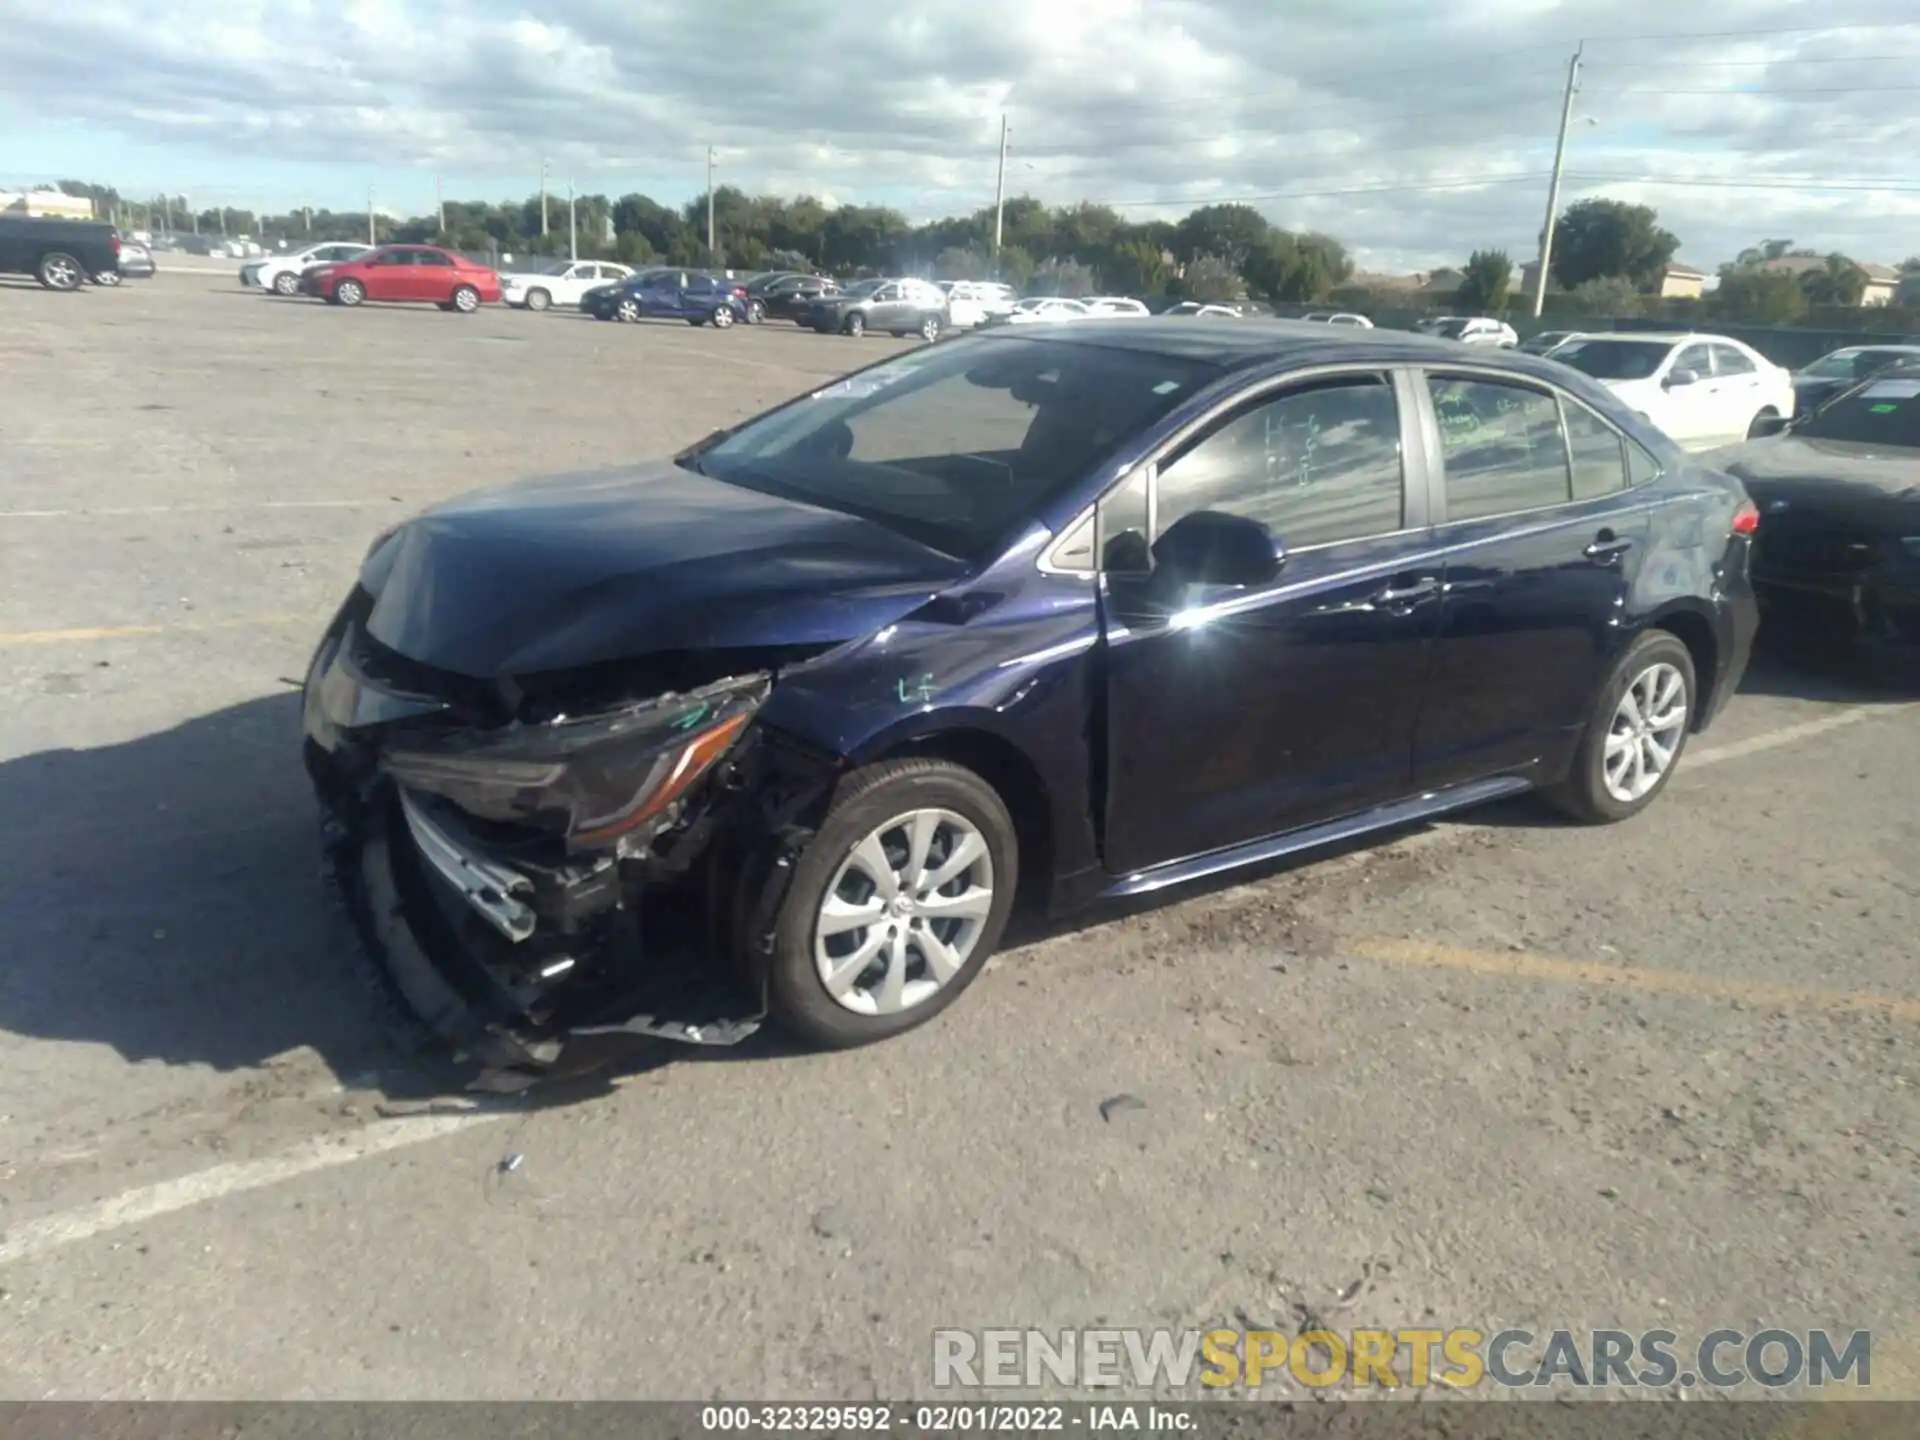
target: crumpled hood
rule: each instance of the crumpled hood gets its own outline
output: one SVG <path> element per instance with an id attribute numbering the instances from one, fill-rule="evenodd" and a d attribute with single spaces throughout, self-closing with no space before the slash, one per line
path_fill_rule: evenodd
<path id="1" fill-rule="evenodd" d="M 405 523 L 369 557 L 361 582 L 376 597 L 366 628 L 378 642 L 418 663 L 488 681 L 676 650 L 834 643 L 869 633 L 907 613 L 963 573 L 963 563 L 864 519 L 736 487 L 662 462 L 630 470 L 526 481 L 457 498 Z"/>

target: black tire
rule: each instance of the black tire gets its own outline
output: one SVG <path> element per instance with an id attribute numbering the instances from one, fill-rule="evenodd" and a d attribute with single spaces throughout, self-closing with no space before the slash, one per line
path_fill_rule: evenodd
<path id="1" fill-rule="evenodd" d="M 890 1038 L 935 1018 L 971 984 L 997 945 L 1010 913 L 1018 883 L 1018 843 L 1012 819 L 997 793 L 976 773 L 947 761 L 906 759 L 879 763 L 854 772 L 839 784 L 823 824 L 801 857 L 775 923 L 769 982 L 770 1012 L 777 1023 L 804 1040 L 823 1047 L 846 1048 Z M 909 1009 L 890 1015 L 864 1015 L 844 1007 L 828 994 L 813 961 L 814 927 L 827 890 L 850 853 L 877 827 L 914 809 L 943 808 L 971 821 L 985 841 L 992 866 L 993 902 L 971 953 L 951 979 L 927 999 Z"/>
<path id="2" fill-rule="evenodd" d="M 527 293 L 526 300 L 526 308 L 531 311 L 538 312 L 543 312 L 549 309 L 552 303 L 550 294 L 545 288 L 534 288 Z"/>
<path id="3" fill-rule="evenodd" d="M 283 297 L 293 297 L 299 292 L 300 277 L 296 271 L 283 271 L 276 274 L 271 287 L 274 294 Z"/>
<path id="4" fill-rule="evenodd" d="M 711 322 L 716 329 L 723 329 L 730 328 L 735 322 L 736 317 L 730 304 L 723 304 L 715 309 L 711 317 Z"/>
<path id="5" fill-rule="evenodd" d="M 763 323 L 766 317 L 766 313 L 764 303 L 757 299 L 748 301 L 746 320 L 749 325 L 757 325 Z"/>
<path id="6" fill-rule="evenodd" d="M 94 283 L 106 287 L 118 287 L 122 282 L 122 277 L 118 269 L 110 271 L 104 271 L 94 276 Z"/>
<path id="7" fill-rule="evenodd" d="M 49 251 L 41 256 L 36 267 L 36 277 L 45 288 L 57 291 L 74 291 L 80 289 L 87 281 L 87 273 L 78 260 L 67 252 Z"/>
<path id="8" fill-rule="evenodd" d="M 860 338 L 864 336 L 867 327 L 864 316 L 857 311 L 848 315 L 843 323 L 842 329 L 844 334 L 852 338 Z"/>
<path id="9" fill-rule="evenodd" d="M 1698 685 L 1691 653 L 1677 637 L 1665 630 L 1643 632 L 1621 658 L 1598 695 L 1567 779 L 1543 792 L 1549 803 L 1576 820 L 1588 824 L 1609 824 L 1625 820 L 1641 812 L 1661 794 L 1680 765 L 1698 701 Z M 1648 791 L 1634 799 L 1623 799 L 1608 789 L 1604 771 L 1606 746 L 1612 722 L 1628 686 L 1658 663 L 1672 666 L 1682 676 L 1687 717 L 1666 769 Z"/>
<path id="10" fill-rule="evenodd" d="M 641 309 L 637 301 L 629 297 L 621 300 L 616 304 L 614 311 L 615 316 L 621 323 L 637 323 L 642 317 Z"/>
<path id="11" fill-rule="evenodd" d="M 460 285 L 455 288 L 450 297 L 447 308 L 460 314 L 472 314 L 477 312 L 482 303 L 480 295 L 475 287 L 468 285 Z"/>
<path id="12" fill-rule="evenodd" d="M 690 327 L 700 327 L 707 323 L 705 317 L 689 317 L 686 322 Z"/>
<path id="13" fill-rule="evenodd" d="M 918 333 L 925 342 L 930 343 L 936 342 L 943 332 L 943 325 L 939 316 L 930 314 L 924 317 L 918 329 Z"/>
<path id="14" fill-rule="evenodd" d="M 356 280 L 350 278 L 339 281 L 334 287 L 331 298 L 338 304 L 348 307 L 357 307 L 366 299 L 364 286 Z"/>
<path id="15" fill-rule="evenodd" d="M 1745 438 L 1750 439 L 1762 438 L 1762 424 L 1769 419 L 1779 419 L 1779 413 L 1773 406 L 1767 406 L 1760 410 L 1751 421 Z"/>

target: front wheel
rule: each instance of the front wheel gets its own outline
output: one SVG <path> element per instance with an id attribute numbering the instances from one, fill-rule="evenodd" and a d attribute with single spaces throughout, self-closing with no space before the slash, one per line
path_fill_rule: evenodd
<path id="1" fill-rule="evenodd" d="M 471 314 L 476 312 L 482 302 L 478 290 L 468 285 L 460 285 L 452 293 L 450 301 L 451 309 L 462 314 Z"/>
<path id="2" fill-rule="evenodd" d="M 748 302 L 746 318 L 747 323 L 754 325 L 760 324 L 767 318 L 764 303 L 759 300 L 755 299 Z"/>
<path id="3" fill-rule="evenodd" d="M 356 280 L 348 279 L 339 282 L 334 288 L 333 297 L 337 304 L 349 307 L 359 306 L 364 300 L 366 292 L 363 285 Z"/>
<path id="4" fill-rule="evenodd" d="M 624 323 L 633 323 L 641 320 L 641 308 L 635 300 L 628 298 L 620 301 L 615 308 L 615 315 L 618 320 Z"/>
<path id="5" fill-rule="evenodd" d="M 853 338 L 859 338 L 864 335 L 866 328 L 864 317 L 857 312 L 847 316 L 842 329 L 846 335 Z"/>
<path id="6" fill-rule="evenodd" d="M 299 290 L 299 275 L 292 271 L 282 271 L 275 276 L 271 287 L 274 293 L 282 297 L 293 297 Z"/>
<path id="7" fill-rule="evenodd" d="M 540 288 L 536 288 L 529 291 L 526 297 L 526 308 L 531 311 L 540 312 L 548 310 L 551 304 L 551 296 L 547 290 Z"/>
<path id="8" fill-rule="evenodd" d="M 712 324 L 719 329 L 730 328 L 736 318 L 731 305 L 721 305 L 714 310 L 711 317 Z"/>
<path id="9" fill-rule="evenodd" d="M 978 774 L 945 761 L 913 759 L 884 762 L 856 772 L 842 782 L 825 820 L 801 858 L 776 921 L 769 984 L 772 1013 L 787 1028 L 814 1044 L 840 1048 L 886 1039 L 932 1019 L 974 980 L 998 942 L 1011 909 L 1018 879 L 1018 845 L 1012 820 L 999 796 Z"/>
<path id="10" fill-rule="evenodd" d="M 1762 438 L 1767 432 L 1764 428 L 1766 422 L 1779 419 L 1778 411 L 1771 405 L 1760 410 L 1753 418 L 1746 433 L 1746 439 Z"/>
<path id="11" fill-rule="evenodd" d="M 936 315 L 929 315 L 924 317 L 919 328 L 919 334 L 924 341 L 931 343 L 938 340 L 942 333 L 943 327 L 940 317 Z"/>
<path id="12" fill-rule="evenodd" d="M 122 276 L 117 270 L 101 272 L 94 277 L 95 283 L 104 286 L 111 287 L 120 285 L 122 281 Z"/>
<path id="13" fill-rule="evenodd" d="M 1671 778 L 1689 734 L 1698 683 L 1688 647 L 1668 631 L 1651 631 L 1639 637 L 1620 660 L 1598 698 L 1567 780 L 1545 793 L 1550 802 L 1577 820 L 1594 825 L 1629 819 L 1652 803 Z"/>

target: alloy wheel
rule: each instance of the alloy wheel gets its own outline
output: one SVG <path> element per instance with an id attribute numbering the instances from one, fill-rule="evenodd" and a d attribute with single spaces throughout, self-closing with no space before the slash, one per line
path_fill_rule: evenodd
<path id="1" fill-rule="evenodd" d="M 452 299 L 456 309 L 463 313 L 471 313 L 477 309 L 480 303 L 479 293 L 471 287 L 461 286 L 454 291 Z"/>
<path id="2" fill-rule="evenodd" d="M 42 265 L 42 275 L 47 285 L 55 290 L 69 290 L 77 288 L 84 278 L 77 264 L 64 255 L 55 255 L 47 258 Z"/>
<path id="3" fill-rule="evenodd" d="M 637 303 L 631 299 L 623 299 L 616 308 L 616 315 L 621 322 L 634 322 L 640 318 L 640 312 Z"/>
<path id="4" fill-rule="evenodd" d="M 295 272 L 287 271 L 276 275 L 272 284 L 274 292 L 284 297 L 290 297 L 297 292 L 299 285 L 299 277 Z"/>
<path id="5" fill-rule="evenodd" d="M 814 963 L 823 988 L 844 1009 L 868 1016 L 894 1015 L 928 1002 L 964 970 L 979 942 L 994 903 L 992 858 L 985 838 L 973 821 L 949 809 L 917 809 L 892 818 L 874 829 L 847 854 L 826 890 L 815 922 Z"/>
<path id="6" fill-rule="evenodd" d="M 729 328 L 733 323 L 735 318 L 732 308 L 726 304 L 715 309 L 712 317 L 712 321 L 716 328 Z"/>
<path id="7" fill-rule="evenodd" d="M 1683 739 L 1688 716 L 1687 684 L 1679 669 L 1663 660 L 1642 671 L 1624 690 L 1610 722 L 1603 755 L 1603 778 L 1608 793 L 1623 804 L 1638 801 L 1661 783 L 1671 767 Z"/>

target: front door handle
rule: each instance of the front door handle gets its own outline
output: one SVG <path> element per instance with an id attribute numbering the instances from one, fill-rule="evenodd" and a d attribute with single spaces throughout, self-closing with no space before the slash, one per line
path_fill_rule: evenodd
<path id="1" fill-rule="evenodd" d="M 1602 529 L 1593 542 L 1584 548 L 1583 553 L 1587 558 L 1605 563 L 1616 563 L 1635 543 L 1629 538 L 1618 537 L 1611 529 Z"/>
<path id="2" fill-rule="evenodd" d="M 1439 594 L 1441 588 L 1438 577 L 1422 576 L 1417 578 L 1399 577 L 1369 597 L 1369 604 L 1396 613 L 1407 613 L 1423 599 Z"/>

